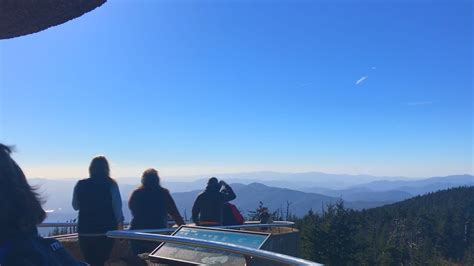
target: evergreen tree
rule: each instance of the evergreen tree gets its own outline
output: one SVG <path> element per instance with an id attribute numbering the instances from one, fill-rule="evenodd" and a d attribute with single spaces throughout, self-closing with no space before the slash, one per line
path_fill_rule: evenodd
<path id="1" fill-rule="evenodd" d="M 301 239 L 301 253 L 304 258 L 330 265 L 441 265 L 458 264 L 473 265 L 474 259 L 474 187 L 459 187 L 419 196 L 397 203 L 363 211 L 355 211 L 346 209 L 341 201 L 323 208 L 322 214 L 316 214 L 311 210 L 302 219 L 296 219 L 296 225 L 300 229 Z"/>

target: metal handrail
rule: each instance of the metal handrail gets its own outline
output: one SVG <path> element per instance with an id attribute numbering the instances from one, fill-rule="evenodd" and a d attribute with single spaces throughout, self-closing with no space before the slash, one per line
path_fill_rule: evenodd
<path id="1" fill-rule="evenodd" d="M 42 223 L 38 225 L 36 226 L 38 227 L 42 227 L 40 228 L 47 227 L 76 227 L 77 225 L 77 223 L 61 223 L 57 222 L 59 223 Z"/>
<path id="2" fill-rule="evenodd" d="M 280 221 L 276 221 L 276 222 L 264 224 L 256 223 L 246 223 L 241 225 L 221 226 L 212 226 L 212 228 L 231 229 L 238 229 L 242 228 L 243 229 L 248 228 L 275 227 L 288 227 L 294 226 L 294 222 Z M 166 228 L 164 229 L 145 229 L 129 230 L 126 231 L 130 232 L 151 233 L 168 233 L 173 232 L 178 228 Z"/>
<path id="3" fill-rule="evenodd" d="M 295 222 L 283 221 L 275 221 L 272 223 L 265 224 L 261 224 L 257 221 L 248 221 L 241 225 L 223 226 L 213 226 L 213 228 L 231 229 L 250 228 L 255 228 L 268 227 L 266 228 L 275 227 L 291 227 L 295 225 Z M 161 233 L 163 234 L 170 233 L 174 232 L 177 228 L 163 228 L 161 229 L 149 229 L 131 230 L 127 230 L 127 232 L 144 233 L 153 233 L 157 234 Z M 77 223 L 44 223 L 37 226 L 39 227 L 73 227 L 77 226 Z M 60 235 L 54 236 L 49 237 L 51 238 L 61 239 L 70 238 L 77 238 L 78 234 L 74 233 L 72 234 Z"/>
<path id="4" fill-rule="evenodd" d="M 56 222 L 57 223 L 53 222 L 49 223 L 42 223 L 36 226 L 39 227 L 74 227 L 79 226 L 77 222 L 72 223 L 68 222 L 64 223 Z M 272 221 L 274 222 L 270 224 L 273 224 L 283 226 L 292 226 L 296 223 L 288 221 L 287 221 Z M 258 221 L 247 221 L 243 224 L 245 225 L 249 225 L 260 224 L 260 222 Z M 168 222 L 168 225 L 173 225 L 176 223 L 174 222 Z M 131 224 L 127 222 L 126 222 L 122 225 L 127 226 Z M 243 226 L 244 225 L 236 225 L 235 228 L 239 228 Z"/>
<path id="5" fill-rule="evenodd" d="M 107 232 L 107 236 L 111 238 L 115 238 L 133 240 L 138 240 L 158 242 L 166 242 L 191 246 L 202 247 L 229 252 L 232 253 L 244 255 L 286 264 L 293 265 L 322 265 L 317 263 L 302 259 L 286 255 L 268 251 L 241 246 L 233 244 L 213 241 L 194 239 L 193 238 L 154 234 L 138 232 L 133 232 L 122 230 L 118 230 L 116 231 L 111 231 Z"/>

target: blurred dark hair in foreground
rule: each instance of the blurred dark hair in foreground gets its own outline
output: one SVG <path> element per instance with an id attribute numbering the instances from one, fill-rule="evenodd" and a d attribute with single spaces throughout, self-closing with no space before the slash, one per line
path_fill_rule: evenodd
<path id="1" fill-rule="evenodd" d="M 0 143 L 0 241 L 7 239 L 13 235 L 22 234 L 27 234 L 36 231 L 36 225 L 40 223 L 45 219 L 46 215 L 41 206 L 41 200 L 34 188 L 29 185 L 25 175 L 16 162 L 11 158 L 12 148 Z"/>

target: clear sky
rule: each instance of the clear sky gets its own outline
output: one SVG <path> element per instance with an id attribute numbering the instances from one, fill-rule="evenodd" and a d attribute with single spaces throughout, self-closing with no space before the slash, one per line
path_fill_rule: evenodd
<path id="1" fill-rule="evenodd" d="M 124 1 L 114 0 L 77 19 L 39 33 L 0 42 L 0 142 L 17 145 L 15 157 L 31 177 L 86 177 L 89 160 L 96 154 L 104 154 L 111 160 L 113 176 L 137 176 L 147 167 L 154 166 L 167 175 L 179 175 L 266 170 L 297 172 L 314 170 L 334 173 L 421 176 L 473 173 L 473 6 L 471 1 L 288 1 Z"/>

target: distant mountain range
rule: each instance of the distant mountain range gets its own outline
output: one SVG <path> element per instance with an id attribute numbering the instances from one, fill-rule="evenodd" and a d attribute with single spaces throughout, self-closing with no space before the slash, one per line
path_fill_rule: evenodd
<path id="1" fill-rule="evenodd" d="M 339 197 L 348 201 L 389 201 L 394 202 L 403 200 L 417 195 L 421 195 L 426 193 L 458 186 L 474 186 L 474 176 L 470 175 L 451 175 L 453 176 L 435 177 L 417 180 L 380 180 L 358 185 L 345 189 L 340 189 L 338 190 L 319 187 L 309 187 L 301 189 L 302 191 L 322 194 L 335 197 Z"/>
<path id="2" fill-rule="evenodd" d="M 280 208 L 286 210 L 286 203 L 287 201 L 291 203 L 290 208 L 295 215 L 303 215 L 311 208 L 320 210 L 322 207 L 338 199 L 315 193 L 307 193 L 289 189 L 270 187 L 260 183 L 252 183 L 248 185 L 238 184 L 230 184 L 237 195 L 237 197 L 232 203 L 236 205 L 245 215 L 248 211 L 253 210 L 258 206 L 260 201 L 271 210 L 276 210 Z M 173 193 L 173 197 L 177 205 L 180 210 L 185 210 L 189 216 L 195 198 L 200 191 L 199 190 L 189 192 Z"/>
<path id="3" fill-rule="evenodd" d="M 279 210 L 286 214 L 287 203 L 291 213 L 297 216 L 301 216 L 305 214 L 311 209 L 319 213 L 327 204 L 336 202 L 341 198 L 315 193 L 310 193 L 284 188 L 272 187 L 259 183 L 253 183 L 246 185 L 245 184 L 230 184 L 238 198 L 231 202 L 236 205 L 243 214 L 247 215 L 249 211 L 255 210 L 261 200 L 267 208 L 273 211 Z M 187 216 L 191 215 L 192 206 L 197 195 L 202 190 L 194 190 L 196 191 L 173 193 L 173 197 L 177 205 L 182 213 L 186 210 Z M 387 204 L 395 201 L 372 201 L 368 202 L 358 201 L 347 201 L 346 206 L 356 209 L 370 208 Z"/>
<path id="4" fill-rule="evenodd" d="M 293 214 L 304 215 L 310 208 L 317 212 L 328 203 L 341 199 L 345 201 L 347 207 L 358 209 L 376 207 L 410 198 L 414 196 L 452 187 L 465 186 L 474 186 L 474 175 L 458 175 L 420 179 L 411 179 L 400 177 L 391 177 L 384 180 L 384 177 L 364 176 L 338 175 L 319 173 L 306 173 L 296 174 L 265 172 L 256 173 L 226 174 L 224 180 L 231 184 L 239 197 L 234 202 L 244 213 L 257 207 L 260 201 L 273 210 L 281 208 L 286 209 L 286 201 L 291 202 L 290 208 Z M 31 184 L 37 186 L 45 201 L 44 208 L 52 211 L 49 215 L 51 220 L 62 220 L 70 214 L 74 217 L 71 205 L 72 191 L 77 180 L 67 179 L 58 180 L 54 179 L 34 178 L 29 180 Z M 192 204 L 197 194 L 205 187 L 207 179 L 200 179 L 188 182 L 184 181 L 174 182 L 165 179 L 162 184 L 171 191 L 181 212 L 186 210 L 188 218 L 191 214 Z M 127 200 L 131 192 L 138 186 L 140 178 L 117 178 L 119 184 L 123 200 Z M 124 212 L 128 213 L 128 208 L 124 204 Z M 340 186 L 336 186 L 337 180 L 341 181 Z"/>
<path id="5" fill-rule="evenodd" d="M 264 171 L 258 172 L 210 174 L 205 177 L 201 176 L 186 176 L 164 177 L 162 181 L 164 185 L 174 192 L 185 192 L 197 189 L 201 189 L 205 184 L 208 178 L 214 176 L 223 179 L 229 183 L 237 183 L 248 184 L 257 182 L 276 187 L 289 188 L 299 190 L 305 187 L 319 187 L 335 189 L 341 189 L 375 181 L 386 180 L 390 181 L 395 180 L 414 180 L 413 178 L 399 177 L 384 177 L 368 175 L 359 175 L 331 174 L 319 172 L 288 173 Z M 140 178 L 132 177 L 118 178 L 119 182 L 123 184 L 137 184 Z"/>

